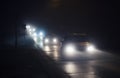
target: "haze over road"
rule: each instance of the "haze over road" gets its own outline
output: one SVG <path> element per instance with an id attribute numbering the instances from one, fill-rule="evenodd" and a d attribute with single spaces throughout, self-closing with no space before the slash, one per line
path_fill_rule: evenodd
<path id="1" fill-rule="evenodd" d="M 56 49 L 51 49 L 48 51 L 46 51 L 46 54 L 54 59 L 58 64 L 59 65 L 63 68 L 66 72 L 67 73 L 73 78 L 119 78 L 120 76 L 120 67 L 119 69 L 120 62 L 120 58 L 118 56 L 108 53 L 110 52 L 99 51 L 101 50 L 96 50 L 96 51 L 92 53 L 91 51 L 91 53 L 83 52 L 77 52 L 74 54 L 70 55 L 66 55 L 62 56 L 60 55 L 60 51 L 59 51 Z"/>

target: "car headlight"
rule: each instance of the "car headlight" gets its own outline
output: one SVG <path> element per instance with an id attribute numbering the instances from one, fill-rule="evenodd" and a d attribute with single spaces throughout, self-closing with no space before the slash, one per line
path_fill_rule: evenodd
<path id="1" fill-rule="evenodd" d="M 73 55 L 76 51 L 75 45 L 73 44 L 68 44 L 64 47 L 64 51 L 65 55 L 69 56 Z"/>
<path id="2" fill-rule="evenodd" d="M 86 47 L 87 51 L 91 52 L 95 51 L 95 46 L 93 45 L 89 45 L 88 47 L 87 45 L 87 49 Z"/>
<path id="3" fill-rule="evenodd" d="M 49 39 L 47 37 L 45 40 L 45 43 L 49 43 Z"/>
<path id="4" fill-rule="evenodd" d="M 57 38 L 54 38 L 53 41 L 53 43 L 57 43 L 58 42 Z"/>
<path id="5" fill-rule="evenodd" d="M 32 27 L 30 25 L 26 25 L 26 29 L 30 29 Z"/>

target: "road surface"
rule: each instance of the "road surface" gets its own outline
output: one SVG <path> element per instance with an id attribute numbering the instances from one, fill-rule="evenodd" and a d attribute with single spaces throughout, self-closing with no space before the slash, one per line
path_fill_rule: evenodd
<path id="1" fill-rule="evenodd" d="M 61 68 L 63 68 L 65 72 L 71 76 L 71 78 L 120 78 L 120 60 L 119 56 L 114 55 L 109 53 L 110 52 L 105 52 L 100 50 L 96 50 L 93 52 L 81 52 L 79 51 L 72 54 L 65 54 L 64 52 L 64 56 L 60 54 L 61 51 L 60 50 L 56 48 L 52 48 L 44 47 L 44 49 L 47 55 L 54 59 L 58 64 L 59 66 L 60 64 Z"/>

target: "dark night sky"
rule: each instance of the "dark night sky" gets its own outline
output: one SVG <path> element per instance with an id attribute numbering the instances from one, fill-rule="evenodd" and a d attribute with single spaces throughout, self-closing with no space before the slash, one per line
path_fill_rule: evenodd
<path id="1" fill-rule="evenodd" d="M 12 31 L 12 28 L 16 25 L 20 26 L 20 25 L 28 23 L 33 24 L 39 27 L 39 26 L 43 26 L 46 30 L 50 30 L 57 33 L 63 34 L 67 32 L 85 32 L 97 38 L 95 39 L 102 40 L 100 41 L 109 45 L 111 41 L 114 46 L 114 44 L 116 45 L 118 44 L 119 36 L 119 22 L 118 17 L 119 19 L 119 12 L 118 14 L 119 8 L 119 6 L 117 1 L 113 0 L 112 1 L 108 0 L 21 0 L 17 0 L 15 2 L 10 1 L 6 2 L 8 1 L 3 2 L 3 6 L 2 4 L 3 9 L 3 13 L 1 14 L 4 20 L 1 29 L 2 30 L 7 27 L 11 28 L 7 31 Z"/>

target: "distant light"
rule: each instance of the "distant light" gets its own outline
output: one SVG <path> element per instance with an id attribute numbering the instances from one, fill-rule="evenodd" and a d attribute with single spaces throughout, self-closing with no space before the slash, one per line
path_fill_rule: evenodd
<path id="1" fill-rule="evenodd" d="M 28 25 L 27 24 L 26 29 L 30 29 L 30 25 Z"/>
<path id="2" fill-rule="evenodd" d="M 37 36 L 37 34 L 35 33 L 33 33 L 33 36 Z"/>
<path id="3" fill-rule="evenodd" d="M 33 33 L 36 29 L 34 28 L 32 29 Z"/>
<path id="4" fill-rule="evenodd" d="M 39 35 L 42 36 L 43 36 L 43 32 L 40 32 Z"/>
<path id="5" fill-rule="evenodd" d="M 33 30 L 29 29 L 27 30 L 30 32 Z"/>
<path id="6" fill-rule="evenodd" d="M 43 40 L 43 36 L 40 36 L 40 39 Z"/>
<path id="7" fill-rule="evenodd" d="M 45 43 L 49 43 L 49 39 L 47 37 L 45 40 Z"/>
<path id="8" fill-rule="evenodd" d="M 54 38 L 53 41 L 53 43 L 57 43 L 58 39 L 57 41 L 57 38 Z"/>

